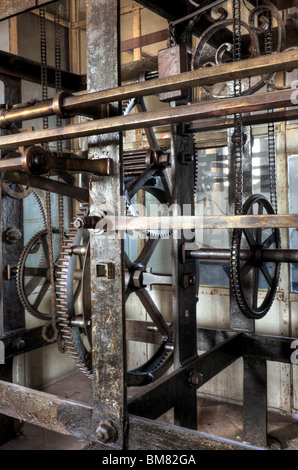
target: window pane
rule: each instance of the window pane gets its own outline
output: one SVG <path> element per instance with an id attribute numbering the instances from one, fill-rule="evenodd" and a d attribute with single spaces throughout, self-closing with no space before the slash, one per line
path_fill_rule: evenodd
<path id="1" fill-rule="evenodd" d="M 292 155 L 288 157 L 288 170 L 289 192 L 289 214 L 298 214 L 298 155 Z M 298 292 L 298 264 L 294 262 L 291 266 L 291 291 Z M 298 228 L 289 228 L 289 243 L 290 249 L 298 249 Z"/>

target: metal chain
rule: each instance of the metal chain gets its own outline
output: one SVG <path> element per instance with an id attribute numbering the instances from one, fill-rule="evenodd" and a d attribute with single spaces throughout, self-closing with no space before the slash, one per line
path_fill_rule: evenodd
<path id="1" fill-rule="evenodd" d="M 54 6 L 54 12 L 55 34 L 55 79 L 56 93 L 60 92 L 62 88 L 61 60 L 61 48 L 60 25 L 60 16 L 59 12 L 60 6 L 60 2 L 56 2 Z M 63 196 L 58 195 L 58 210 L 59 218 L 60 240 L 60 252 L 63 246 L 64 222 L 64 203 Z M 57 156 L 62 158 L 62 141 L 58 140 L 57 145 Z M 62 126 L 62 121 L 61 117 L 57 116 L 56 121 L 57 128 Z"/>
<path id="2" fill-rule="evenodd" d="M 275 123 L 268 123 L 268 148 L 269 170 L 270 199 L 270 201 L 275 212 L 277 214 L 278 210 L 277 195 L 277 183 L 276 160 L 276 148 L 275 127 Z M 269 12 L 268 17 L 269 24 L 268 29 L 265 33 L 265 54 L 268 55 L 272 54 L 273 50 L 272 20 L 271 14 Z M 270 85 L 267 85 L 267 91 L 271 91 Z"/>
<path id="3" fill-rule="evenodd" d="M 243 132 L 243 127 L 242 114 L 237 112 L 234 117 L 234 131 L 233 142 L 235 170 L 235 215 L 242 215 L 243 209 L 243 160 L 243 149 L 244 145 Z M 241 0 L 233 0 L 233 59 L 235 62 L 241 60 Z M 242 86 L 241 78 L 234 81 L 234 97 L 241 96 Z"/>
<path id="4" fill-rule="evenodd" d="M 47 69 L 47 57 L 46 34 L 46 27 L 45 14 L 46 10 L 45 7 L 40 7 L 40 41 L 41 63 L 41 76 L 42 96 L 42 100 L 45 101 L 48 99 L 48 89 L 47 82 L 48 84 Z M 48 118 L 46 115 L 43 119 L 43 127 L 44 129 L 48 128 Z"/>
<path id="5" fill-rule="evenodd" d="M 56 323 L 56 302 L 55 285 L 54 266 L 53 253 L 52 230 L 51 201 L 51 195 L 48 190 L 46 193 L 46 212 L 47 218 L 46 222 L 48 245 L 48 251 L 50 272 L 51 294 L 51 310 L 52 320 L 43 327 L 42 336 L 46 342 L 51 343 L 57 341 L 59 333 Z M 42 98 L 45 102 L 48 98 L 47 62 L 47 49 L 46 26 L 45 15 L 46 11 L 45 7 L 40 7 L 40 27 L 41 59 L 41 69 L 42 91 Z M 48 128 L 48 117 L 43 118 L 43 129 Z M 53 333 L 51 337 L 48 336 L 48 328 L 50 325 L 53 329 Z"/>

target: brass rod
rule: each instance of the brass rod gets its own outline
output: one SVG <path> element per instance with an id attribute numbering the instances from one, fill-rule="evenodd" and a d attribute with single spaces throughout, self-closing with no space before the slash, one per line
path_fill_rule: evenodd
<path id="1" fill-rule="evenodd" d="M 128 217 L 122 216 L 105 216 L 96 228 L 106 228 L 107 231 L 126 231 L 141 230 L 145 231 L 152 230 L 172 230 L 176 231 L 183 230 L 225 229 L 266 228 L 287 228 L 298 227 L 298 214 L 272 215 L 264 215 L 223 216 L 206 216 L 202 217 L 192 216 L 168 216 L 170 217 L 147 216 Z"/>
<path id="2" fill-rule="evenodd" d="M 212 68 L 204 67 L 196 70 L 162 78 L 155 79 L 101 91 L 78 96 L 73 95 L 65 98 L 63 102 L 63 109 L 68 112 L 77 110 L 79 108 L 93 106 L 101 104 L 125 100 L 135 97 L 144 96 L 182 89 L 195 87 L 212 85 L 236 79 L 262 75 L 280 71 L 285 71 L 298 68 L 298 50 L 291 50 L 266 56 L 262 56 L 240 61 L 233 63 L 227 63 Z"/>
<path id="3" fill-rule="evenodd" d="M 84 110 L 94 109 L 100 105 L 118 101 L 122 101 L 136 97 L 145 96 L 182 89 L 195 87 L 212 85 L 240 78 L 256 76 L 282 71 L 292 70 L 298 68 L 298 50 L 291 50 L 266 56 L 262 56 L 233 63 L 227 63 L 212 68 L 204 67 L 197 70 L 162 78 L 158 78 L 142 82 L 135 83 L 96 92 L 79 95 L 72 95 L 61 98 L 61 102 L 58 108 L 59 112 L 74 114 L 84 114 Z M 0 127 L 7 128 L 11 123 L 52 115 L 57 111 L 54 99 L 43 103 L 38 103 L 32 106 L 15 108 L 3 111 L 0 117 Z"/>
<path id="4" fill-rule="evenodd" d="M 284 90 L 262 94 L 262 99 L 257 95 L 232 98 L 221 100 L 209 101 L 197 104 L 186 105 L 174 108 L 146 112 L 124 116 L 115 116 L 110 118 L 100 119 L 72 125 L 67 125 L 63 127 L 35 131 L 28 133 L 22 133 L 4 136 L 0 138 L 0 149 L 5 149 L 25 145 L 42 143 L 108 133 L 118 132 L 146 127 L 152 127 L 162 125 L 228 115 L 240 113 L 289 107 L 293 107 L 292 98 L 293 90 L 288 89 Z"/>

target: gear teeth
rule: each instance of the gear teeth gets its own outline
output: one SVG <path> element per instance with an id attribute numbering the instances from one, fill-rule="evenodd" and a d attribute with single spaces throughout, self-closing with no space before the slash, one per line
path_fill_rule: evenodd
<path id="1" fill-rule="evenodd" d="M 76 239 L 77 229 L 73 226 L 74 222 L 78 217 L 86 215 L 86 213 L 89 208 L 89 204 L 81 204 L 81 206 L 67 233 L 65 233 L 64 241 L 58 263 L 58 269 L 56 287 L 57 304 L 58 316 L 61 320 L 59 324 L 59 330 L 65 343 L 65 348 L 79 370 L 90 378 L 93 379 L 92 371 L 82 359 L 76 344 L 73 334 L 68 315 L 67 294 L 67 277 L 70 259 L 71 259 L 73 246 Z"/>
<path id="2" fill-rule="evenodd" d="M 16 274 L 16 285 L 18 297 L 24 308 L 33 316 L 38 319 L 47 321 L 51 320 L 51 314 L 42 313 L 37 310 L 34 306 L 30 304 L 26 294 L 26 288 L 30 282 L 29 280 L 26 287 L 23 285 L 24 279 L 24 272 L 23 270 L 25 265 L 26 259 L 35 243 L 43 236 L 47 233 L 46 228 L 36 233 L 28 242 L 24 248 L 20 256 L 17 267 Z M 43 253 L 37 267 L 39 268 L 44 267 L 45 258 Z M 57 229 L 53 229 L 54 232 Z"/>

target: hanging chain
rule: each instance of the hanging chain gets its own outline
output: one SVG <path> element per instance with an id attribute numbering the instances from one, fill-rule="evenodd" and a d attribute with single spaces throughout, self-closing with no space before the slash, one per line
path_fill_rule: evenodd
<path id="1" fill-rule="evenodd" d="M 48 190 L 46 193 L 46 218 L 48 250 L 51 291 L 51 310 L 52 320 L 44 326 L 42 334 L 44 340 L 50 343 L 55 342 L 58 338 L 58 334 L 59 334 L 56 323 L 56 305 L 55 282 L 54 271 L 53 248 L 53 243 L 52 236 L 53 230 L 52 226 L 51 205 L 51 194 Z M 47 61 L 47 48 L 46 25 L 45 15 L 46 11 L 45 7 L 40 7 L 40 26 L 41 60 L 41 65 L 42 97 L 43 101 L 48 100 Z M 48 128 L 48 117 L 43 118 L 43 129 Z M 47 333 L 49 326 L 52 326 L 53 334 L 50 338 Z"/>
<path id="2" fill-rule="evenodd" d="M 277 197 L 277 184 L 276 161 L 276 148 L 275 127 L 275 123 L 268 123 L 268 148 L 269 170 L 270 199 L 270 201 L 275 212 L 277 214 L 278 210 Z M 265 54 L 268 55 L 272 54 L 273 50 L 272 20 L 272 16 L 269 11 L 268 18 L 269 23 L 267 31 L 265 33 Z M 271 91 L 270 85 L 267 85 L 267 91 Z"/>
<path id="3" fill-rule="evenodd" d="M 243 150 L 244 146 L 242 113 L 237 113 L 234 117 L 234 131 L 233 142 L 235 170 L 235 215 L 242 215 L 242 209 L 243 205 L 242 201 L 243 195 Z M 241 0 L 233 0 L 233 58 L 234 62 L 241 60 Z M 234 97 L 238 97 L 241 95 L 242 87 L 241 78 L 234 81 Z"/>
<path id="4" fill-rule="evenodd" d="M 60 16 L 59 11 L 60 5 L 57 1 L 54 6 L 54 12 L 55 34 L 55 79 L 56 93 L 60 92 L 62 88 L 61 69 L 61 49 L 60 26 Z M 60 253 L 62 250 L 63 245 L 64 225 L 64 205 L 63 196 L 58 195 L 58 208 L 59 220 L 60 242 Z M 58 140 L 57 143 L 57 156 L 62 158 L 62 141 Z M 57 128 L 62 126 L 62 121 L 61 117 L 57 116 L 56 121 Z"/>
<path id="5" fill-rule="evenodd" d="M 46 7 L 40 7 L 40 41 L 41 63 L 41 76 L 42 96 L 42 100 L 44 101 L 48 100 L 48 89 L 47 82 L 48 84 L 47 69 L 47 56 L 46 33 L 45 9 Z M 46 115 L 43 119 L 43 127 L 44 129 L 48 128 L 48 118 Z"/>

